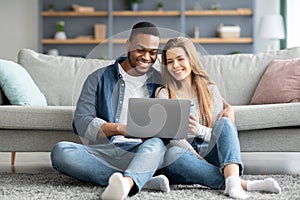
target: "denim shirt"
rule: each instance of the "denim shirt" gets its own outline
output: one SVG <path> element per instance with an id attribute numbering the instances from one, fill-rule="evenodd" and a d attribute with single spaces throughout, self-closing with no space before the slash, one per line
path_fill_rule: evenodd
<path id="1" fill-rule="evenodd" d="M 119 57 L 114 64 L 99 69 L 89 75 L 84 84 L 79 98 L 77 104 L 74 116 L 73 124 L 73 129 L 76 134 L 87 139 L 92 142 L 97 141 L 97 135 L 102 125 L 107 122 L 117 123 L 119 122 L 125 90 L 125 83 L 121 74 L 120 75 L 118 64 L 123 62 L 127 57 Z M 161 85 L 160 73 L 153 68 L 148 71 L 148 78 L 146 83 L 148 91 L 149 98 L 153 98 L 157 87 Z"/>

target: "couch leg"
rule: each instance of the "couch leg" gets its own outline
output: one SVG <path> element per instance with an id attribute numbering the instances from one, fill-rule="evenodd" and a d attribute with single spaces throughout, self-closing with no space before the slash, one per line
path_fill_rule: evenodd
<path id="1" fill-rule="evenodd" d="M 16 156 L 16 152 L 11 152 L 11 165 L 15 165 Z"/>

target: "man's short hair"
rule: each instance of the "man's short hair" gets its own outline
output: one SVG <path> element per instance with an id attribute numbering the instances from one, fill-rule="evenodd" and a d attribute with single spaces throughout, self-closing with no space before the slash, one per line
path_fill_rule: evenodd
<path id="1" fill-rule="evenodd" d="M 155 25 L 149 22 L 139 22 L 133 26 L 130 35 L 129 40 L 132 41 L 133 37 L 134 37 L 139 34 L 147 34 L 152 35 L 158 37 L 160 37 L 159 31 Z"/>

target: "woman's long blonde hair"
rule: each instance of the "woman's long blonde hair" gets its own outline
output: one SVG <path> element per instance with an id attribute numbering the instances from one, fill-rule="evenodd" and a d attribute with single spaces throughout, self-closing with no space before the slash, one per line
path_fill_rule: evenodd
<path id="1" fill-rule="evenodd" d="M 162 64 L 161 68 L 162 72 L 162 81 L 168 92 L 170 98 L 176 98 L 176 90 L 181 87 L 181 82 L 176 80 L 169 72 L 167 68 L 167 63 L 166 52 L 170 49 L 178 47 L 184 50 L 189 60 L 190 65 L 192 70 L 191 74 L 192 82 L 192 88 L 196 91 L 199 106 L 199 110 L 203 124 L 209 127 L 213 126 L 212 125 L 212 97 L 209 90 L 208 85 L 214 83 L 201 64 L 199 55 L 192 41 L 187 38 L 182 37 L 178 37 L 169 40 L 166 44 L 162 51 Z"/>

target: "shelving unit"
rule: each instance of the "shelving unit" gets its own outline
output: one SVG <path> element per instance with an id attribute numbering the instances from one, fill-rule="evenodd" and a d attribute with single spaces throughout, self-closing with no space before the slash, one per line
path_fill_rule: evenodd
<path id="1" fill-rule="evenodd" d="M 250 0 L 246 0 L 248 7 L 234 8 L 234 5 L 229 5 L 219 10 L 201 9 L 203 10 L 193 10 L 190 5 L 193 0 L 174 0 L 174 5 L 175 9 L 171 7 L 162 11 L 153 10 L 147 10 L 133 11 L 127 10 L 126 5 L 114 0 L 100 0 L 96 2 L 91 0 L 87 0 L 85 3 L 90 6 L 99 7 L 99 4 L 106 3 L 105 7 L 101 7 L 94 12 L 76 12 L 67 10 L 67 2 L 62 3 L 60 0 L 40 0 L 40 11 L 41 15 L 40 20 L 40 51 L 45 53 L 48 49 L 55 48 L 59 49 L 62 55 L 75 55 L 71 51 L 80 52 L 86 52 L 79 56 L 84 56 L 98 44 L 104 45 L 106 57 L 113 58 L 118 55 L 120 51 L 115 51 L 119 48 L 125 48 L 119 46 L 125 44 L 127 37 L 121 38 L 101 39 L 101 40 L 90 37 L 83 38 L 78 36 L 93 36 L 92 23 L 105 23 L 107 26 L 107 36 L 108 38 L 123 31 L 125 26 L 127 30 L 137 21 L 145 20 L 153 22 L 159 27 L 167 26 L 166 28 L 192 38 L 192 42 L 201 44 L 211 54 L 226 54 L 232 51 L 252 52 L 254 48 L 253 29 L 253 3 L 249 4 Z M 244 26 L 242 29 L 250 29 L 242 32 L 240 38 L 220 38 L 216 36 L 217 24 L 229 21 L 235 24 L 240 23 L 236 20 L 244 20 L 240 22 Z M 73 25 L 66 31 L 69 39 L 63 40 L 52 39 L 55 32 L 54 22 L 61 20 L 67 21 L 67 26 L 74 23 L 79 23 L 79 25 Z M 200 25 L 200 38 L 193 38 L 193 27 L 204 22 L 205 26 Z M 52 11 L 47 11 L 47 5 L 51 3 L 59 6 L 59 9 Z M 161 40 L 162 45 L 172 36 L 164 35 Z M 83 5 L 79 0 L 73 0 L 68 3 L 70 8 L 72 3 Z M 235 0 L 223 0 L 225 3 L 232 4 Z M 218 53 L 222 48 L 227 50 L 222 52 Z M 52 35 L 50 32 L 50 26 L 52 26 Z M 182 7 L 178 11 L 176 7 Z M 147 1 L 149 5 L 152 3 Z M 148 8 L 152 6 L 144 6 Z M 48 22 L 49 26 L 45 25 Z M 81 34 L 81 29 L 84 29 Z"/>

